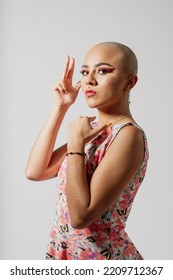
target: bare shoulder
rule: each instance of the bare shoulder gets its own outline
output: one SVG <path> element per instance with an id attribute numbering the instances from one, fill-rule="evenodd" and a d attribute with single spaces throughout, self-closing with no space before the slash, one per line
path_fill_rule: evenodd
<path id="1" fill-rule="evenodd" d="M 119 195 L 125 187 L 130 181 L 139 169 L 144 159 L 144 143 L 143 132 L 137 127 L 133 125 L 129 125 L 123 127 L 116 136 L 112 143 L 108 148 L 103 158 L 94 173 L 91 181 L 90 186 L 92 197 L 91 207 L 92 211 L 99 214 L 103 213 L 115 202 Z"/>
<path id="2" fill-rule="evenodd" d="M 131 124 L 124 126 L 119 132 L 112 143 L 108 150 L 110 150 L 108 152 L 109 154 L 116 153 L 116 155 L 120 155 L 125 158 L 130 157 L 131 161 L 135 160 L 136 162 L 137 160 L 138 164 L 142 163 L 142 161 L 144 157 L 144 140 L 143 131 L 136 126 Z"/>
<path id="3" fill-rule="evenodd" d="M 141 145 L 140 144 L 144 145 L 144 142 L 143 131 L 136 126 L 132 124 L 131 124 L 124 126 L 119 132 L 116 138 L 117 138 L 118 141 L 124 141 L 130 144 L 130 143 L 137 144 Z"/>

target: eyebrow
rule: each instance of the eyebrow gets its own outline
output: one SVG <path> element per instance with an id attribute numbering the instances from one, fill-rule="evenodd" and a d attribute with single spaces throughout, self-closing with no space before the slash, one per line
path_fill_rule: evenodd
<path id="1" fill-rule="evenodd" d="M 104 65 L 111 67 L 115 67 L 114 66 L 104 62 L 102 62 L 97 64 L 96 64 L 93 66 L 98 67 Z M 88 65 L 82 65 L 81 68 L 88 68 Z"/>

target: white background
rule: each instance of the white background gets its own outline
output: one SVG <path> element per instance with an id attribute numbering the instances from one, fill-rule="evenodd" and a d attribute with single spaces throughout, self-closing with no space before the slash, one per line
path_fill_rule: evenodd
<path id="1" fill-rule="evenodd" d="M 150 159 L 147 174 L 134 203 L 132 211 L 127 224 L 127 232 L 134 243 L 145 259 L 173 259 L 173 247 L 172 238 L 173 234 L 172 215 L 173 211 L 172 160 L 172 145 L 173 141 L 172 124 L 172 114 L 173 100 L 172 95 L 173 73 L 172 69 L 173 63 L 173 35 L 172 31 L 173 21 L 173 2 L 169 0 L 118 0 L 109 0 L 105 1 L 95 0 L 82 1 L 78 0 L 0 0 L 0 141 L 0 259 L 44 259 L 48 239 L 53 220 L 56 200 L 56 179 L 40 182 L 33 182 L 26 179 L 24 172 L 26 163 L 31 147 L 48 115 L 52 102 L 51 87 L 60 77 L 66 55 L 70 54 L 76 58 L 76 65 L 74 83 L 80 79 L 79 70 L 86 53 L 91 46 L 102 41 L 117 41 L 125 44 L 133 49 L 139 59 L 139 81 L 131 95 L 131 110 L 135 119 L 144 129 L 148 137 L 150 152 Z M 94 115 L 93 111 L 88 109 L 81 92 L 77 102 L 70 110 L 64 121 L 60 134 L 59 145 L 66 141 L 66 126 L 69 120 L 81 115 Z"/>

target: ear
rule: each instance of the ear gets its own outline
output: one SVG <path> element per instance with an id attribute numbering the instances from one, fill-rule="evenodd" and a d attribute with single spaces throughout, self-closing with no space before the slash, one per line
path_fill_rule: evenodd
<path id="1" fill-rule="evenodd" d="M 125 85 L 125 90 L 129 92 L 135 85 L 137 83 L 138 79 L 137 75 L 133 74 L 135 75 L 131 75 L 127 80 L 126 87 Z"/>

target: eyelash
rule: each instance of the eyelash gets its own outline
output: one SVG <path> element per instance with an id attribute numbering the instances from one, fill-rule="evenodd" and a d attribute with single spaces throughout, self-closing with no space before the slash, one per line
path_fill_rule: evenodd
<path id="1" fill-rule="evenodd" d="M 98 69 L 97 73 L 100 73 L 98 72 L 102 71 L 104 72 L 100 75 L 105 75 L 105 74 L 113 72 L 114 69 L 103 68 L 99 68 L 101 69 Z M 87 76 L 89 72 L 89 71 L 83 69 L 83 70 L 80 71 L 80 72 L 83 76 Z"/>

